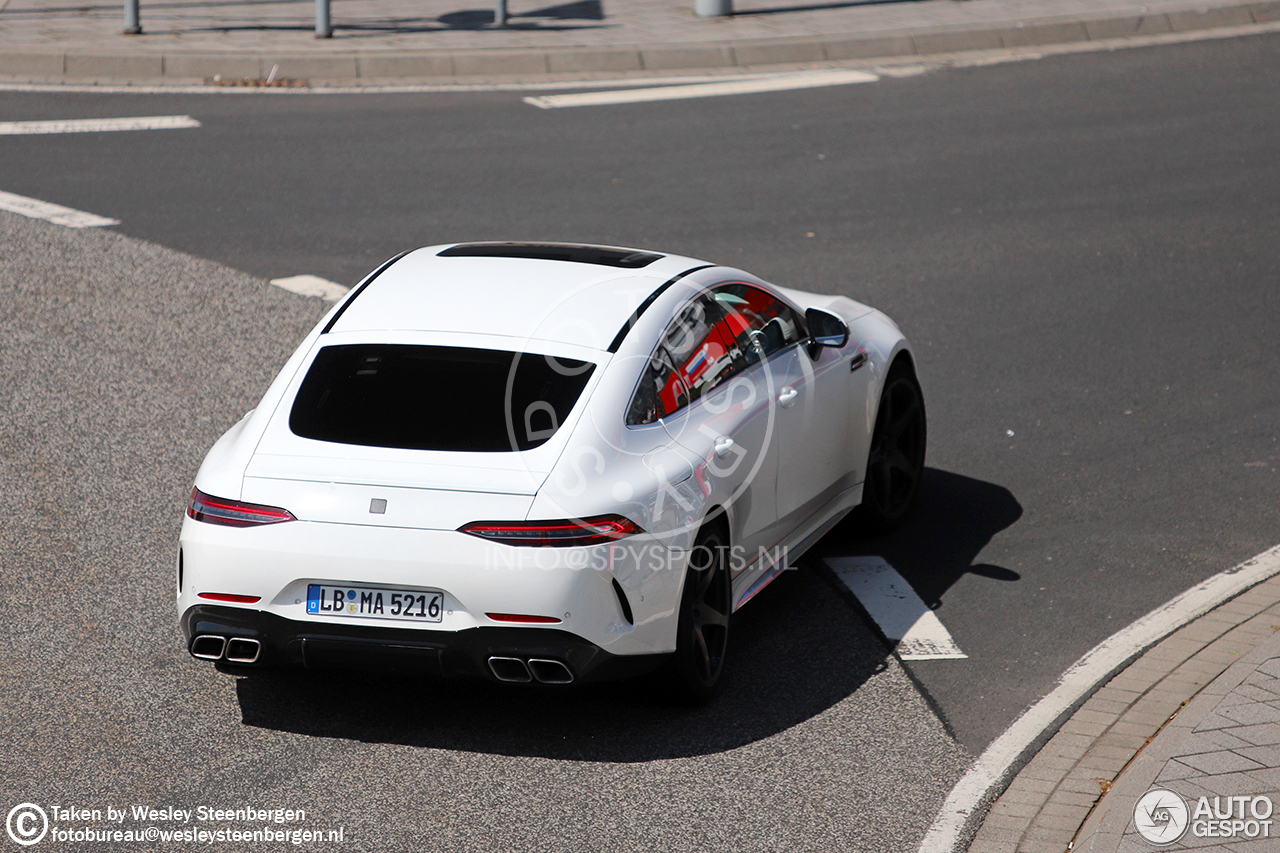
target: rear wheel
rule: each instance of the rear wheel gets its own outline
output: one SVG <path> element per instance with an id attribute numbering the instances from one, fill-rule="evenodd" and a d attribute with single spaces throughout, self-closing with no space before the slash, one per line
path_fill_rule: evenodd
<path id="1" fill-rule="evenodd" d="M 714 694 L 724 666 L 732 605 L 732 597 L 727 556 L 727 544 L 720 530 L 712 528 L 701 531 L 692 550 L 679 609 L 677 647 L 671 666 L 673 687 L 679 698 L 691 701 L 704 701 Z"/>
<path id="2" fill-rule="evenodd" d="M 871 443 L 860 513 L 864 525 L 871 534 L 887 532 L 902 523 L 914 505 L 923 476 L 926 444 L 926 419 L 923 397 L 918 383 L 910 367 L 899 361 L 890 371 L 882 393 Z"/>

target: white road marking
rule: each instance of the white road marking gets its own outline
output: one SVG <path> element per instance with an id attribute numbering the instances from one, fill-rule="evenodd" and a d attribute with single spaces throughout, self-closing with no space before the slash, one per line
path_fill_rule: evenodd
<path id="1" fill-rule="evenodd" d="M 877 74 L 855 69 L 843 69 L 782 75 L 748 80 L 731 80 L 684 85 L 663 86 L 648 88 L 526 97 L 523 102 L 545 109 L 582 106 L 596 106 L 791 90 L 872 82 L 879 80 Z"/>
<path id="2" fill-rule="evenodd" d="M 200 127 L 201 123 L 189 116 L 159 116 L 119 118 L 0 122 L 0 135 L 23 135 L 150 130 L 194 128 Z"/>
<path id="3" fill-rule="evenodd" d="M 897 642 L 896 650 L 900 658 L 905 660 L 964 659 L 968 656 L 961 651 L 936 615 L 919 597 L 908 583 L 881 557 L 850 557 L 846 558 L 828 558 L 825 562 L 859 600 L 888 639 Z"/>
<path id="4" fill-rule="evenodd" d="M 118 225 L 121 221 L 10 193 L 0 192 L 0 209 L 72 228 L 100 227 Z"/>
<path id="5" fill-rule="evenodd" d="M 1236 567 L 1216 575 L 1190 589 L 1095 646 L 1062 675 L 1054 689 L 1027 710 L 983 752 L 951 792 L 921 844 L 919 853 L 954 853 L 969 822 L 979 806 L 996 785 L 1005 781 L 1015 763 L 1043 732 L 1131 658 L 1188 623 L 1253 586 L 1280 573 L 1280 546 L 1275 547 Z"/>
<path id="6" fill-rule="evenodd" d="M 350 288 L 343 285 L 312 275 L 299 275 L 271 280 L 270 283 L 296 294 L 309 297 L 318 297 L 327 301 L 336 301 L 346 294 Z"/>

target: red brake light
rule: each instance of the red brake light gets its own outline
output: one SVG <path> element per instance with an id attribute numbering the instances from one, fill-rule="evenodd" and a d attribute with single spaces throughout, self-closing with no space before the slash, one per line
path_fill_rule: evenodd
<path id="1" fill-rule="evenodd" d="M 485 615 L 492 620 L 502 622 L 525 624 L 556 624 L 561 622 L 561 619 L 554 617 L 518 614 L 486 613 Z"/>
<path id="2" fill-rule="evenodd" d="M 296 520 L 294 515 L 287 510 L 280 508 L 214 497 L 193 488 L 186 514 L 196 521 L 238 527 L 244 527 L 278 523 Z"/>
<path id="3" fill-rule="evenodd" d="M 461 527 L 459 531 L 485 539 L 509 545 L 522 546 L 562 547 L 588 546 L 605 543 L 644 531 L 631 520 L 619 515 L 607 515 L 580 520 L 498 522 L 473 522 Z"/>
<path id="4" fill-rule="evenodd" d="M 224 593 L 207 593 L 203 592 L 198 594 L 198 597 L 210 600 L 234 603 L 252 604 L 261 600 L 261 596 L 253 596 Z"/>

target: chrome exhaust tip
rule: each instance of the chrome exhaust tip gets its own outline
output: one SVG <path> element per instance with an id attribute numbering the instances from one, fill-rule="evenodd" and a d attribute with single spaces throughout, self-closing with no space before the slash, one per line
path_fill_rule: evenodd
<path id="1" fill-rule="evenodd" d="M 574 677 L 570 669 L 561 661 L 546 659 L 530 659 L 528 663 L 529 669 L 536 680 L 541 683 L 552 684 L 568 684 L 573 682 Z"/>
<path id="2" fill-rule="evenodd" d="M 493 656 L 489 658 L 488 665 L 495 678 L 502 682 L 515 683 L 529 683 L 532 679 L 528 666 L 519 658 Z"/>
<path id="3" fill-rule="evenodd" d="M 191 642 L 189 650 L 191 655 L 199 659 L 215 661 L 222 659 L 227 647 L 227 639 L 217 635 L 201 635 L 194 638 Z"/>
<path id="4" fill-rule="evenodd" d="M 228 662 L 244 664 L 251 664 L 257 662 L 261 651 L 261 645 L 258 640 L 246 638 L 230 638 L 226 645 L 225 657 Z"/>

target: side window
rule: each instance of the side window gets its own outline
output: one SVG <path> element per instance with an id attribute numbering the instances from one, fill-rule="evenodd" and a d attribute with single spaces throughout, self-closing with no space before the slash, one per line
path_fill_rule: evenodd
<path id="1" fill-rule="evenodd" d="M 655 351 L 644 371 L 628 411 L 626 423 L 633 426 L 653 423 L 688 404 L 687 390 L 665 347 L 660 345 Z"/>
<path id="2" fill-rule="evenodd" d="M 726 323 L 727 318 L 723 309 L 716 301 L 705 296 L 701 296 L 686 305 L 664 334 L 662 341 L 688 390 L 689 402 L 694 402 L 713 388 L 735 375 L 742 367 L 741 354 Z"/>
<path id="3" fill-rule="evenodd" d="M 648 424 L 674 413 L 735 375 L 748 363 L 739 344 L 724 305 L 704 294 L 687 303 L 665 331 L 643 375 L 629 408 L 626 422 L 630 425 Z"/>
<path id="4" fill-rule="evenodd" d="M 718 286 L 713 292 L 714 300 L 727 317 L 725 327 L 731 331 L 736 345 L 743 353 L 748 363 L 764 358 L 803 340 L 807 334 L 800 315 L 788 305 L 762 289 L 750 285 L 738 283 Z"/>

